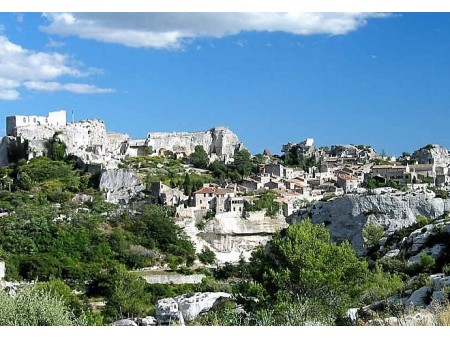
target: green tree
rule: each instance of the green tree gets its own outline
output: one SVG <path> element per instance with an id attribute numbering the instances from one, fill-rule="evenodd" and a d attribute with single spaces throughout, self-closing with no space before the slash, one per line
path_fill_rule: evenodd
<path id="1" fill-rule="evenodd" d="M 253 171 L 254 165 L 253 161 L 252 163 L 251 155 L 248 150 L 244 149 L 239 151 L 235 152 L 233 166 L 241 176 L 245 177 L 250 175 Z"/>
<path id="2" fill-rule="evenodd" d="M 202 263 L 207 264 L 214 264 L 216 261 L 216 256 L 214 252 L 207 247 L 203 248 L 200 254 L 198 254 L 199 259 Z"/>
<path id="3" fill-rule="evenodd" d="M 229 170 L 226 164 L 222 161 L 216 160 L 210 164 L 208 169 L 211 171 L 213 176 L 221 181 L 223 181 L 227 178 L 228 174 L 228 170 Z"/>
<path id="4" fill-rule="evenodd" d="M 209 160 L 208 154 L 207 153 L 201 145 L 197 145 L 194 152 L 190 154 L 189 159 L 189 161 L 195 168 L 206 169 L 208 168 Z"/>
<path id="5" fill-rule="evenodd" d="M 304 220 L 299 223 L 295 223 L 275 235 L 265 248 L 258 249 L 252 256 L 250 267 L 251 276 L 263 288 L 259 292 L 265 305 L 287 297 L 291 300 L 302 301 L 312 301 L 325 312 L 335 317 L 343 315 L 348 308 L 358 304 L 367 282 L 369 273 L 366 262 L 358 260 L 353 250 L 347 241 L 338 245 L 331 242 L 330 235 L 324 224 L 316 225 L 312 224 L 310 220 Z"/>
<path id="6" fill-rule="evenodd" d="M 144 279 L 135 276 L 126 271 L 123 267 L 117 266 L 109 271 L 100 283 L 100 287 L 104 288 L 106 295 L 106 305 L 102 312 L 106 319 L 112 321 L 125 318 L 131 318 L 147 314 L 151 310 L 152 306 L 150 302 L 151 297 L 146 291 L 146 287 L 147 285 Z"/>
<path id="7" fill-rule="evenodd" d="M 381 239 L 384 233 L 384 231 L 383 227 L 378 224 L 372 223 L 370 223 L 364 228 L 363 233 L 363 237 L 365 245 L 369 246 L 369 247 L 377 245 Z"/>
<path id="8" fill-rule="evenodd" d="M 53 160 L 57 161 L 61 161 L 64 160 L 67 146 L 64 142 L 60 140 L 58 136 L 59 134 L 60 133 L 55 133 L 52 138 L 48 141 L 47 142 L 46 146 L 47 150 L 47 156 Z"/>

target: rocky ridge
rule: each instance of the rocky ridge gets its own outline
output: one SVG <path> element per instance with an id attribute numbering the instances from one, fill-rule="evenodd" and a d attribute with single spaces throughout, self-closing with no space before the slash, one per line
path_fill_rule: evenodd
<path id="1" fill-rule="evenodd" d="M 297 217 L 300 218 L 310 217 L 314 223 L 325 223 L 329 230 L 333 240 L 339 242 L 348 240 L 359 255 L 365 254 L 364 243 L 362 234 L 363 230 L 369 223 L 373 223 L 381 225 L 386 233 L 391 233 L 396 230 L 410 226 L 416 221 L 418 215 L 422 215 L 428 218 L 437 218 L 450 210 L 450 200 L 444 200 L 440 198 L 436 198 L 434 193 L 429 191 L 419 192 L 383 192 L 383 189 L 375 189 L 373 194 L 357 195 L 350 194 L 335 198 L 327 202 L 321 201 L 313 205 L 307 212 Z"/>

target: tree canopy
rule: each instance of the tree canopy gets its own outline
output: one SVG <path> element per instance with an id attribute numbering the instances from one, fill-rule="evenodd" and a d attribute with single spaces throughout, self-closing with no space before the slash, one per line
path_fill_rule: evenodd
<path id="1" fill-rule="evenodd" d="M 287 297 L 292 300 L 313 302 L 327 313 L 335 317 L 341 315 L 350 307 L 357 304 L 367 283 L 369 271 L 366 262 L 358 260 L 351 246 L 346 242 L 339 244 L 331 242 L 329 232 L 323 224 L 319 225 L 312 224 L 310 220 L 304 220 L 299 223 L 295 223 L 275 235 L 265 248 L 261 248 L 254 253 L 251 260 L 250 269 L 251 276 L 262 288 L 260 296 L 267 302 L 272 303 Z"/>

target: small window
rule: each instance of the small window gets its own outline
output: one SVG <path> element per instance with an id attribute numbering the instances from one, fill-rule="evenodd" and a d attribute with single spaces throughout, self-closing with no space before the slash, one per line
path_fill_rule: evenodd
<path id="1" fill-rule="evenodd" d="M 26 123 L 26 118 L 24 116 L 23 121 L 24 122 Z"/>
<path id="2" fill-rule="evenodd" d="M 33 122 L 36 123 L 36 118 L 33 118 Z"/>

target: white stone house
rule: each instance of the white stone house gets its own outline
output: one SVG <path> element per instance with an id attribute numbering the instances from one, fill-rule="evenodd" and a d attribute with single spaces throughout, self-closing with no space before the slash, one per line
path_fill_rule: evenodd
<path id="1" fill-rule="evenodd" d="M 204 187 L 194 192 L 195 200 L 195 207 L 201 210 L 212 210 L 216 213 L 222 213 L 232 211 L 239 212 L 243 212 L 243 201 L 242 197 L 237 197 L 234 190 L 215 187 Z"/>
<path id="2" fill-rule="evenodd" d="M 337 178 L 337 185 L 343 189 L 345 193 L 349 193 L 356 192 L 357 189 L 360 185 L 360 181 L 358 178 L 348 175 L 343 174 L 339 174 Z"/>
<path id="3" fill-rule="evenodd" d="M 387 180 L 391 180 L 398 183 L 411 183 L 413 178 L 416 174 L 411 173 L 409 165 L 403 166 L 405 165 L 399 165 L 393 164 L 395 165 L 376 165 L 371 168 L 371 173 L 370 173 L 372 177 L 378 176 L 382 177 Z"/>

